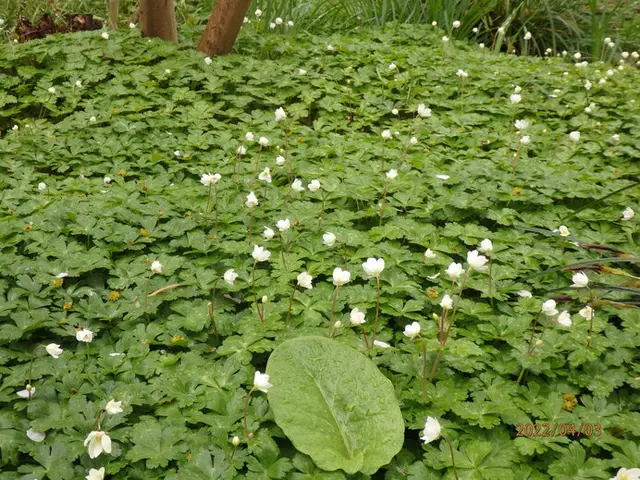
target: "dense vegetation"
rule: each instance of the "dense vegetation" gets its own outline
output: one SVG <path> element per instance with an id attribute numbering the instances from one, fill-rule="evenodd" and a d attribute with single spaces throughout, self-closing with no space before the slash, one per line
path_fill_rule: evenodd
<path id="1" fill-rule="evenodd" d="M 244 35 L 234 55 L 206 60 L 189 46 L 139 38 L 138 31 L 92 32 L 3 47 L 0 53 L 0 297 L 0 468 L 3 478 L 73 479 L 102 466 L 113 479 L 281 478 L 304 479 L 377 478 L 418 480 L 454 477 L 451 453 L 443 436 L 425 445 L 419 438 L 427 417 L 437 418 L 452 448 L 459 479 L 608 479 L 620 468 L 640 466 L 640 419 L 637 387 L 640 335 L 637 256 L 637 210 L 640 139 L 640 105 L 630 96 L 640 77 L 629 63 L 619 69 L 602 64 L 576 65 L 574 58 L 519 58 L 443 40 L 431 27 L 400 27 L 393 31 L 363 31 L 332 37 Z M 298 446 L 269 403 L 282 396 L 282 365 L 269 364 L 273 392 L 255 372 L 264 372 L 269 356 L 287 339 L 331 335 L 333 345 L 374 364 L 386 403 L 391 383 L 405 428 L 401 451 L 374 475 L 367 459 L 361 473 L 323 472 Z M 113 441 L 112 451 L 90 459 L 84 440 L 94 430 L 105 430 Z M 442 342 L 443 296 L 450 294 L 456 307 L 448 341 Z M 466 254 L 490 238 L 491 270 Z M 567 425 L 552 436 L 529 435 L 521 424 Z M 361 265 L 371 257 L 386 260 L 378 278 Z M 453 283 L 445 271 L 453 261 L 469 272 Z M 350 282 L 334 288 L 336 266 L 351 272 Z M 368 409 L 378 399 L 352 388 L 354 398 Z M 571 288 L 577 270 L 587 274 L 589 287 Z M 385 437 L 377 434 L 358 431 L 358 441 L 381 442 Z M 270 250 L 270 258 L 259 262 L 253 243 Z M 331 367 L 360 387 L 344 364 Z M 358 325 L 354 307 L 365 313 L 366 323 Z"/>

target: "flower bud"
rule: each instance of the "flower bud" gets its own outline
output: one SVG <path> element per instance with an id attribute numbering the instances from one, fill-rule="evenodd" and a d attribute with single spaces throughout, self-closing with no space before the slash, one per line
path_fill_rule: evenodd
<path id="1" fill-rule="evenodd" d="M 232 445 L 235 447 L 236 447 L 240 444 L 240 440 L 238 436 L 234 436 L 231 441 Z"/>

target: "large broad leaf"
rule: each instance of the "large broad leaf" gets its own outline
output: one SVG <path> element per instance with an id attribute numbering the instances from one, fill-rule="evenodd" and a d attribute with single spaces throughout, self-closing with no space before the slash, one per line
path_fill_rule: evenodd
<path id="1" fill-rule="evenodd" d="M 348 473 L 362 472 L 372 474 L 385 465 L 400 451 L 404 440 L 404 425 L 392 384 L 367 357 L 349 347 L 330 339 L 319 337 L 304 337 L 286 341 L 276 348 L 269 358 L 267 369 L 272 385 L 268 397 L 276 422 L 298 450 L 310 456 L 319 467 L 328 470 L 342 469 Z"/>

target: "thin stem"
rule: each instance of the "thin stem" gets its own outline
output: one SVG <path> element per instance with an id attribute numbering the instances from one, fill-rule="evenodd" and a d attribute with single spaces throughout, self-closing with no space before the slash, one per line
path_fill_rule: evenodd
<path id="1" fill-rule="evenodd" d="M 208 195 L 207 203 L 205 209 L 205 214 L 208 213 L 211 200 L 211 196 L 213 185 L 214 184 L 209 184 Z"/>
<path id="2" fill-rule="evenodd" d="M 217 208 L 218 200 L 217 189 L 217 185 L 214 185 L 213 189 L 214 191 L 214 231 L 217 238 L 218 230 L 218 217 Z"/>
<path id="3" fill-rule="evenodd" d="M 326 194 L 323 190 L 322 195 L 321 212 L 319 217 L 318 220 L 318 229 L 321 229 L 325 211 L 325 206 Z"/>
<path id="4" fill-rule="evenodd" d="M 453 471 L 455 480 L 459 480 L 455 464 L 454 454 L 454 450 L 452 445 L 448 438 L 448 437 L 443 434 L 442 435 L 449 447 L 451 456 Z"/>
<path id="5" fill-rule="evenodd" d="M 283 238 L 282 235 L 279 235 L 279 236 L 281 243 L 281 255 L 283 266 L 285 270 L 287 269 L 285 257 L 285 243 Z"/>
<path id="6" fill-rule="evenodd" d="M 373 329 L 372 336 L 372 342 L 375 341 L 375 337 L 376 335 L 378 325 L 380 305 L 380 280 L 379 276 L 376 276 L 376 312 Z"/>
<path id="7" fill-rule="evenodd" d="M 257 264 L 257 260 L 254 260 L 254 262 L 252 272 L 252 286 L 257 313 L 261 323 L 264 323 L 264 318 L 259 306 L 258 301 L 255 285 L 255 273 Z"/>
<path id="8" fill-rule="evenodd" d="M 334 320 L 334 314 L 336 301 L 339 287 L 337 284 L 334 290 L 332 301 L 331 313 L 330 318 L 331 324 L 331 328 L 333 328 Z"/>
<path id="9" fill-rule="evenodd" d="M 150 280 L 152 274 L 151 274 L 149 275 L 148 275 L 145 283 L 144 294 L 144 303 L 143 301 L 144 306 L 144 310 L 146 311 L 148 303 L 148 291 Z"/>
<path id="10" fill-rule="evenodd" d="M 250 210 L 249 214 L 248 231 L 248 241 L 250 245 L 252 242 L 252 229 L 253 217 L 253 213 L 254 207 L 251 207 Z"/>
<path id="11" fill-rule="evenodd" d="M 438 351 L 431 370 L 429 377 L 429 382 L 431 383 L 435 374 L 435 372 L 442 356 L 443 348 L 444 350 L 444 345 L 441 345 Z"/>
<path id="12" fill-rule="evenodd" d="M 590 319 L 589 330 L 586 345 L 588 347 L 590 346 L 593 330 L 593 322 L 595 315 L 595 309 L 593 309 L 594 297 L 592 289 L 589 287 L 587 287 L 589 291 L 590 298 L 588 304 L 592 309 L 590 313 Z"/>
<path id="13" fill-rule="evenodd" d="M 285 327 L 287 327 L 290 319 L 294 297 L 297 290 L 297 284 L 294 284 L 294 286 L 291 295 L 289 299 L 289 305 L 287 315 L 285 321 Z"/>
<path id="14" fill-rule="evenodd" d="M 368 351 L 373 347 L 373 343 L 371 343 L 371 346 L 369 345 L 364 325 L 361 325 L 364 343 L 365 343 L 366 350 Z"/>
<path id="15" fill-rule="evenodd" d="M 490 253 L 489 256 L 489 267 L 488 271 L 489 279 L 489 291 L 490 303 L 493 310 L 494 307 L 494 302 L 492 294 L 492 271 L 493 257 Z"/>
<path id="16" fill-rule="evenodd" d="M 383 225 L 382 224 L 382 220 L 383 212 L 386 200 L 387 190 L 388 184 L 388 180 L 385 180 L 383 191 L 382 198 L 380 202 L 379 213 L 379 226 Z"/>
<path id="17" fill-rule="evenodd" d="M 249 433 L 248 429 L 247 420 L 248 408 L 252 392 L 253 392 L 255 388 L 253 388 L 248 392 L 247 397 L 245 402 L 244 411 L 244 417 L 243 415 L 244 423 L 244 427 L 245 435 L 248 439 L 249 437 Z"/>
<path id="18" fill-rule="evenodd" d="M 208 312 L 212 325 L 213 329 L 213 333 L 217 336 L 218 336 L 218 332 L 214 317 L 215 303 L 215 293 L 217 284 L 219 280 L 220 279 L 217 279 L 211 291 L 211 300 L 209 303 L 208 308 Z"/>

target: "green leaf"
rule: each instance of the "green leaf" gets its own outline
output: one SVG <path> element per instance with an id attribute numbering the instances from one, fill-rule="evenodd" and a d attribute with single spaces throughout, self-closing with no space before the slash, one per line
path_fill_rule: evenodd
<path id="1" fill-rule="evenodd" d="M 404 424 L 395 396 L 393 386 L 366 357 L 354 350 L 333 340 L 321 337 L 304 337 L 286 341 L 277 347 L 269 358 L 267 369 L 273 386 L 267 395 L 277 423 L 298 450 L 310 456 L 319 467 L 330 471 L 340 469 L 352 474 L 361 471 L 370 475 L 390 461 L 400 450 L 404 441 Z"/>

